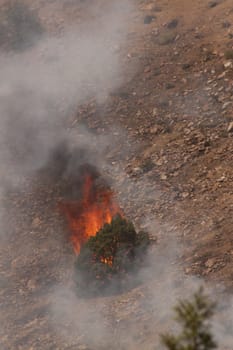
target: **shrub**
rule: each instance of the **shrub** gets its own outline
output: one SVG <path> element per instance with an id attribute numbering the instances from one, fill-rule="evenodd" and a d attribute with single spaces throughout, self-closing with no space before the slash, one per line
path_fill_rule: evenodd
<path id="1" fill-rule="evenodd" d="M 225 54 L 225 58 L 229 60 L 233 60 L 233 50 L 230 49 L 226 51 Z"/>
<path id="2" fill-rule="evenodd" d="M 105 224 L 101 230 L 95 236 L 90 238 L 81 248 L 79 256 L 77 258 L 75 265 L 75 277 L 78 293 L 83 295 L 104 293 L 107 288 L 114 286 L 114 289 L 119 291 L 123 288 L 127 281 L 129 276 L 138 268 L 149 245 L 149 238 L 147 233 L 143 232 L 136 233 L 135 229 L 132 223 L 123 218 L 119 215 L 116 215 L 112 220 L 110 224 Z"/>
<path id="3" fill-rule="evenodd" d="M 174 42 L 176 37 L 176 34 L 171 31 L 166 31 L 162 33 L 161 33 L 159 37 L 158 36 L 158 41 L 159 45 L 168 45 Z"/>

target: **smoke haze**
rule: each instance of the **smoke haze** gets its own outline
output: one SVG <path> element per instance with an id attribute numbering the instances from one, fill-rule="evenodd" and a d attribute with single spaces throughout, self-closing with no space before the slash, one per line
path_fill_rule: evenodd
<path id="1" fill-rule="evenodd" d="M 58 36 L 45 36 L 35 47 L 19 53 L 0 52 L 0 161 L 2 165 L 0 171 L 0 197 L 7 188 L 20 187 L 27 176 L 31 177 L 48 163 L 58 146 L 65 144 L 71 155 L 66 171 L 69 175 L 79 160 L 71 158 L 76 150 L 84 150 L 84 158 L 98 168 L 114 175 L 113 185 L 119 195 L 120 200 L 130 192 L 134 194 L 134 204 L 140 207 L 140 192 L 148 193 L 148 197 L 159 198 L 159 192 L 151 191 L 151 183 L 145 179 L 135 182 L 130 180 L 122 169 L 105 161 L 105 152 L 108 147 L 114 148 L 125 136 L 124 131 L 118 130 L 113 126 L 114 132 L 106 136 L 96 137 L 80 126 L 77 132 L 67 130 L 68 120 L 75 112 L 78 106 L 89 97 L 94 97 L 101 105 L 108 95 L 124 81 L 124 73 L 117 48 L 123 45 L 127 31 L 127 20 L 133 5 L 127 1 L 121 1 L 111 5 L 105 13 L 99 13 L 98 21 L 89 23 L 79 28 L 73 28 Z M 49 304 L 49 319 L 51 327 L 64 346 L 71 346 L 79 343 L 95 349 L 125 349 L 129 350 L 158 348 L 158 333 L 172 327 L 169 321 L 173 314 L 172 309 L 178 298 L 188 297 L 204 282 L 198 278 L 185 276 L 177 258 L 182 255 L 182 249 L 176 238 L 178 234 L 172 224 L 167 223 L 169 233 L 163 228 L 164 238 L 159 241 L 159 250 L 155 247 L 149 256 L 147 266 L 139 272 L 139 278 L 142 285 L 128 293 L 114 297 L 87 300 L 77 299 L 70 275 L 66 284 L 67 275 L 61 283 L 54 284 L 48 296 Z M 228 329 L 232 327 L 232 299 L 228 303 L 228 311 L 223 324 L 221 318 L 214 320 L 214 325 L 219 343 L 228 346 L 232 346 L 232 335 Z M 157 234 L 157 223 L 150 216 L 145 218 L 146 225 L 152 236 Z M 7 225 L 4 219 L 0 223 L 1 232 L 7 232 Z M 24 251 L 25 255 L 32 254 L 29 242 Z M 125 178 L 124 183 L 119 182 L 118 178 Z M 210 293 L 215 295 L 215 291 L 210 287 Z M 4 216 L 3 207 L 0 216 Z M 47 291 L 47 285 L 41 292 Z M 115 130 L 119 133 L 114 137 Z"/>

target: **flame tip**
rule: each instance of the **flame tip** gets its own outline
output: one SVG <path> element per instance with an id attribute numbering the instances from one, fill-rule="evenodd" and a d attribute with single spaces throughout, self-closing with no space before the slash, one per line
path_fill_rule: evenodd
<path id="1" fill-rule="evenodd" d="M 65 214 L 71 232 L 71 236 L 70 238 L 73 244 L 75 253 L 78 255 L 82 246 L 91 236 L 95 236 L 99 230 L 103 227 L 105 223 L 111 223 L 113 217 L 117 215 L 124 216 L 119 206 L 114 200 L 114 192 L 109 187 L 105 188 L 104 187 L 98 188 L 95 183 L 93 176 L 90 174 L 85 174 L 81 200 L 73 201 L 59 201 L 59 209 Z M 112 260 L 105 259 L 107 264 L 111 266 Z"/>

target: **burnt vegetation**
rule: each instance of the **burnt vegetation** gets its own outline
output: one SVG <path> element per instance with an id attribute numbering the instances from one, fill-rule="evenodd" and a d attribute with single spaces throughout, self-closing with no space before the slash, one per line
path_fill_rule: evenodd
<path id="1" fill-rule="evenodd" d="M 139 267 L 142 266 L 146 252 L 150 244 L 150 240 L 148 234 L 143 231 L 137 233 L 132 223 L 123 218 L 117 214 L 112 220 L 110 224 L 106 224 L 97 232 L 96 236 L 90 238 L 81 248 L 80 254 L 77 258 L 75 265 L 75 279 L 78 295 L 85 296 L 96 295 L 116 292 L 120 292 L 137 283 L 135 275 Z"/>

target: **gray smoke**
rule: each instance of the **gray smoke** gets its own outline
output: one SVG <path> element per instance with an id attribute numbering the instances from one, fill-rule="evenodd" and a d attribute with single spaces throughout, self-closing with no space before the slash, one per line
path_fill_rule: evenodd
<path id="1" fill-rule="evenodd" d="M 68 118 L 75 113 L 77 107 L 89 97 L 94 97 L 101 105 L 109 93 L 122 83 L 124 74 L 116 48 L 123 44 L 127 30 L 126 20 L 130 10 L 129 1 L 121 1 L 109 6 L 105 13 L 99 13 L 99 20 L 94 23 L 87 22 L 85 26 L 74 28 L 56 37 L 47 36 L 34 47 L 26 51 L 14 54 L 0 53 L 0 160 L 1 164 L 0 177 L 0 196 L 8 186 L 19 186 L 26 176 L 31 176 L 46 165 L 57 147 L 63 143 L 67 146 L 70 153 L 77 148 L 84 149 L 90 162 L 101 168 L 106 148 L 110 145 L 114 148 L 114 139 L 111 134 L 104 138 L 97 138 L 80 127 L 78 135 L 74 132 L 67 132 Z M 144 349 L 154 349 L 158 342 L 158 332 L 171 326 L 169 321 L 172 317 L 172 308 L 178 298 L 187 297 L 204 282 L 196 278 L 185 276 L 176 259 L 183 253 L 175 238 L 178 234 L 168 222 L 170 234 L 163 228 L 159 245 L 148 258 L 148 266 L 139 272 L 141 285 L 130 293 L 114 297 L 85 300 L 78 299 L 72 282 L 55 285 L 50 297 L 50 319 L 52 327 L 64 346 L 81 343 L 96 349 L 113 349 L 113 343 L 116 348 L 129 350 Z M 115 188 L 126 195 L 130 191 L 135 193 L 135 202 L 140 202 L 140 192 L 143 187 L 151 198 L 158 197 L 158 192 L 151 191 L 151 183 L 144 180 L 136 182 L 129 180 L 123 183 L 116 181 Z M 232 324 L 232 301 L 228 304 L 228 311 L 224 323 L 218 318 L 213 324 L 220 345 L 227 339 L 227 344 L 232 344 L 232 336 L 228 329 Z M 155 236 L 158 228 L 156 222 L 150 218 L 146 219 L 150 233 Z M 108 164 L 104 164 L 106 171 L 117 171 Z M 125 178 L 126 174 L 119 168 L 119 178 Z M 5 231 L 6 223 L 1 220 L 1 232 Z M 227 332 L 228 338 L 224 337 Z"/>
<path id="2" fill-rule="evenodd" d="M 35 47 L 29 50 L 14 54 L 8 54 L 2 53 L 0 57 L 0 113 L 1 117 L 0 124 L 0 143 L 1 147 L 0 160 L 6 165 L 1 177 L 7 178 L 16 173 L 24 175 L 40 168 L 47 161 L 49 156 L 58 143 L 66 137 L 64 127 L 67 123 L 67 119 L 77 110 L 78 105 L 90 96 L 95 98 L 101 104 L 109 94 L 122 80 L 122 71 L 120 67 L 116 49 L 122 41 L 126 30 L 124 19 L 127 15 L 128 6 L 127 1 L 124 6 L 120 3 L 109 8 L 107 13 L 101 16 L 97 24 L 88 23 L 85 28 L 74 28 L 56 37 L 46 37 Z"/>

